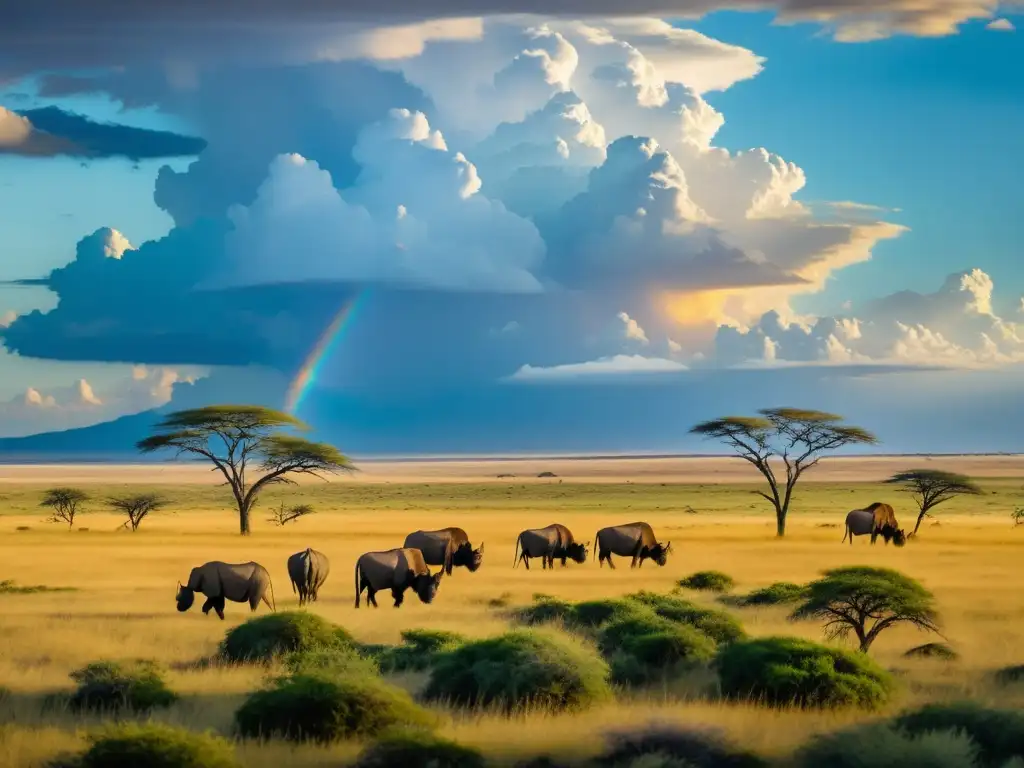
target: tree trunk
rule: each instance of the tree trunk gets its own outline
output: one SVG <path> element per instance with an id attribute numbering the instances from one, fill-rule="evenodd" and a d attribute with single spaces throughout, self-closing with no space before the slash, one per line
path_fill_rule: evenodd
<path id="1" fill-rule="evenodd" d="M 921 510 L 917 518 L 915 526 L 912 535 L 916 535 L 921 524 L 928 511 L 927 508 Z"/>
<path id="2" fill-rule="evenodd" d="M 785 531 L 787 511 L 789 511 L 784 507 L 779 507 L 777 510 L 777 537 L 781 538 L 785 536 Z"/>
<path id="3" fill-rule="evenodd" d="M 244 536 L 250 535 L 251 532 L 250 527 L 250 519 L 251 505 L 243 504 L 239 506 L 240 524 L 240 534 Z"/>
<path id="4" fill-rule="evenodd" d="M 859 651 L 863 653 L 868 653 L 869 649 L 875 638 L 864 632 L 863 627 L 858 626 L 854 628 L 859 642 Z"/>

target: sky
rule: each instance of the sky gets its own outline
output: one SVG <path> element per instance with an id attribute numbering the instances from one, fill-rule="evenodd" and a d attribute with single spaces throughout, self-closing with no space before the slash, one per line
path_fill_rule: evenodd
<path id="1" fill-rule="evenodd" d="M 882 450 L 1021 450 L 1017 427 L 1004 415 L 1024 406 L 1024 226 L 1017 182 L 1024 170 L 1018 143 L 1024 124 L 1020 8 L 956 0 L 747 3 L 741 12 L 715 0 L 544 4 L 545 17 L 528 0 L 390 1 L 360 13 L 360 4 L 266 3 L 240 27 L 229 3 L 214 15 L 200 3 L 177 3 L 174 25 L 162 17 L 170 4 L 102 0 L 83 18 L 64 0 L 7 9 L 0 33 L 0 438 L 85 427 L 153 409 L 250 400 L 290 408 L 343 448 L 377 453 L 694 450 L 686 427 L 706 418 L 782 405 L 828 408 L 879 433 Z"/>

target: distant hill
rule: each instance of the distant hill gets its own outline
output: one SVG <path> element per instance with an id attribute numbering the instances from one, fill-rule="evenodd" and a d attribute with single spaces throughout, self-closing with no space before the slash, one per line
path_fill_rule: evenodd
<path id="1" fill-rule="evenodd" d="M 156 409 L 87 427 L 15 438 L 0 438 L 0 462 L 36 462 L 57 463 L 69 461 L 106 462 L 131 460 L 132 462 L 149 461 L 166 461 L 166 456 L 151 457 L 140 454 L 135 448 L 135 443 L 146 436 L 163 415 L 164 409 Z"/>

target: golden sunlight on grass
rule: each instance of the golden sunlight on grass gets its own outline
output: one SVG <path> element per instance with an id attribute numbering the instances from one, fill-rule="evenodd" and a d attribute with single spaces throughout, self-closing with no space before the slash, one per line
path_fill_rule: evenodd
<path id="1" fill-rule="evenodd" d="M 982 498 L 952 501 L 923 526 L 919 539 L 901 549 L 860 538 L 852 545 L 840 543 L 845 511 L 880 498 L 892 499 L 905 528 L 914 522 L 907 498 L 877 485 L 810 483 L 800 492 L 785 540 L 774 539 L 774 519 L 746 486 L 622 484 L 312 485 L 274 491 L 254 520 L 254 536 L 241 538 L 221 488 L 202 486 L 153 486 L 175 503 L 132 533 L 117 528 L 121 520 L 103 512 L 86 511 L 76 531 L 43 522 L 36 505 L 41 486 L 6 484 L 0 494 L 0 578 L 31 586 L 72 587 L 78 591 L 0 594 L 0 688 L 0 765 L 27 768 L 80 744 L 81 731 L 99 720 L 42 706 L 45 695 L 70 688 L 68 673 L 89 662 L 109 658 L 152 658 L 161 662 L 180 701 L 154 718 L 200 731 L 209 728 L 230 735 L 234 710 L 263 680 L 266 670 L 197 664 L 214 653 L 226 630 L 250 618 L 247 606 L 228 602 L 226 622 L 199 612 L 176 613 L 172 600 L 176 582 L 186 580 L 191 567 L 209 560 L 259 561 L 271 572 L 278 611 L 298 607 L 284 568 L 287 556 L 310 545 L 328 555 L 333 569 L 312 611 L 342 626 L 364 643 L 396 643 L 402 630 L 421 627 L 452 630 L 478 638 L 507 629 L 509 609 L 543 593 L 571 600 L 613 596 L 639 590 L 671 591 L 679 579 L 697 570 L 716 569 L 733 576 L 738 593 L 779 581 L 806 582 L 832 566 L 863 564 L 893 567 L 919 580 L 937 596 L 946 640 L 962 655 L 959 662 L 911 661 L 901 656 L 909 647 L 938 638 L 900 627 L 882 635 L 871 653 L 883 666 L 896 670 L 903 686 L 893 709 L 912 703 L 965 697 L 1001 705 L 1024 706 L 1024 685 L 1000 687 L 991 680 L 994 669 L 1024 662 L 1024 595 L 1017 581 L 1024 549 L 1024 529 L 1014 529 L 1008 516 L 1020 487 L 1018 482 L 988 479 Z M 765 754 L 780 754 L 813 734 L 873 715 L 773 710 L 719 702 L 709 695 L 710 674 L 650 690 L 577 715 L 528 715 L 526 723 L 491 714 L 452 714 L 442 732 L 503 762 L 545 752 L 558 755 L 597 749 L 607 728 L 654 720 L 719 726 Z M 487 543 L 483 568 L 473 575 L 460 569 L 442 583 L 437 600 L 430 607 L 408 598 L 402 608 L 353 608 L 353 563 L 361 552 L 398 546 L 409 531 L 448 525 L 464 526 L 475 543 Z M 614 572 L 591 561 L 552 571 L 512 569 L 514 543 L 519 530 L 563 521 L 585 542 L 603 525 L 649 520 L 661 540 L 672 540 L 674 553 L 663 569 L 650 562 L 635 571 L 620 557 Z M 245 766 L 337 766 L 356 754 L 359 744 L 341 744 L 327 748 L 241 743 L 237 751 Z M 785 608 L 731 609 L 752 635 L 790 634 L 821 641 L 820 625 L 789 622 Z M 312 503 L 320 512 L 282 529 L 263 521 L 268 507 L 285 497 Z M 687 593 L 695 602 L 721 607 L 710 594 Z M 415 690 L 423 676 L 396 677 L 397 683 Z M 89 491 L 100 500 L 120 489 L 104 486 Z"/>

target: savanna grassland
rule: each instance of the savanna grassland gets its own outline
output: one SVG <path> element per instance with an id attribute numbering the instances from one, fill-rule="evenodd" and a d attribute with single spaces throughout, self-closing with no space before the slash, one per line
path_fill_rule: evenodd
<path id="1" fill-rule="evenodd" d="M 750 485 L 735 482 L 743 467 L 730 463 L 722 473 L 681 474 L 688 482 L 671 482 L 671 468 L 647 473 L 625 463 L 601 478 L 557 467 L 558 479 L 537 480 L 534 471 L 499 480 L 503 467 L 461 468 L 458 481 L 409 470 L 386 477 L 275 488 L 262 497 L 250 537 L 240 538 L 226 489 L 213 485 L 208 474 L 184 480 L 141 470 L 120 478 L 108 472 L 93 483 L 81 468 L 67 478 L 6 467 L 0 475 L 0 581 L 11 580 L 14 588 L 0 589 L 0 766 L 41 766 L 56 753 L 75 749 L 97 718 L 43 706 L 47 695 L 70 687 L 69 672 L 99 659 L 149 658 L 161 662 L 180 701 L 152 718 L 199 731 L 210 729 L 231 736 L 234 712 L 268 673 L 259 667 L 196 664 L 214 654 L 226 630 L 251 617 L 246 605 L 228 602 L 225 622 L 199 612 L 176 613 L 172 599 L 177 581 L 186 581 L 190 568 L 209 560 L 258 561 L 270 569 L 278 611 L 298 608 L 284 568 L 287 556 L 310 545 L 330 557 L 332 572 L 311 611 L 345 628 L 361 642 L 391 644 L 409 628 L 444 629 L 475 638 L 496 634 L 510 627 L 509 612 L 540 592 L 568 600 L 605 598 L 642 590 L 669 592 L 688 574 L 713 568 L 734 577 L 736 594 L 780 581 L 808 582 L 827 568 L 853 564 L 889 566 L 917 579 L 936 595 L 946 641 L 961 655 L 958 661 L 910 660 L 901 655 L 912 646 L 940 638 L 900 627 L 882 634 L 870 654 L 899 677 L 899 695 L 883 713 L 783 710 L 716 701 L 711 673 L 701 673 L 626 694 L 582 713 L 510 719 L 494 713 L 447 712 L 441 733 L 508 763 L 543 752 L 577 754 L 583 744 L 596 746 L 606 728 L 654 720 L 719 726 L 764 755 L 780 755 L 813 734 L 920 703 L 967 698 L 997 706 L 1024 706 L 1024 683 L 999 685 L 992 672 L 1024 661 L 1024 593 L 1019 584 L 1024 551 L 1024 527 L 1014 528 L 1009 514 L 1023 502 L 1019 467 L 959 468 L 976 479 L 985 493 L 942 504 L 906 547 L 840 543 L 845 512 L 881 499 L 893 504 L 904 528 L 912 529 L 915 508 L 908 496 L 878 482 L 893 471 L 922 463 L 920 459 L 889 459 L 858 473 L 845 473 L 838 459 L 798 487 L 785 540 L 774 538 L 774 516 Z M 424 606 L 410 594 L 399 611 L 382 594 L 381 609 L 354 608 L 353 563 L 362 552 L 400 546 L 408 531 L 459 525 L 486 548 L 483 567 L 473 575 L 460 568 L 442 582 L 436 602 Z M 636 571 L 621 557 L 614 572 L 590 561 L 553 570 L 511 568 L 519 531 L 562 521 L 584 542 L 601 526 L 645 519 L 674 550 L 665 568 L 649 562 Z M 338 766 L 357 753 L 356 742 L 319 747 L 272 742 L 240 742 L 236 751 L 245 766 Z M 728 608 L 753 636 L 784 634 L 822 641 L 820 624 L 788 621 L 786 607 Z M 101 502 L 112 495 L 142 491 L 161 494 L 172 502 L 131 533 Z M 47 521 L 39 503 L 44 488 L 75 483 L 91 496 L 73 530 Z M 318 513 L 279 528 L 264 520 L 279 502 L 312 504 Z M 424 675 L 406 672 L 391 679 L 413 692 L 423 685 Z M 724 608 L 711 594 L 688 592 L 692 601 Z M 75 591 L 18 590 L 42 586 Z"/>

